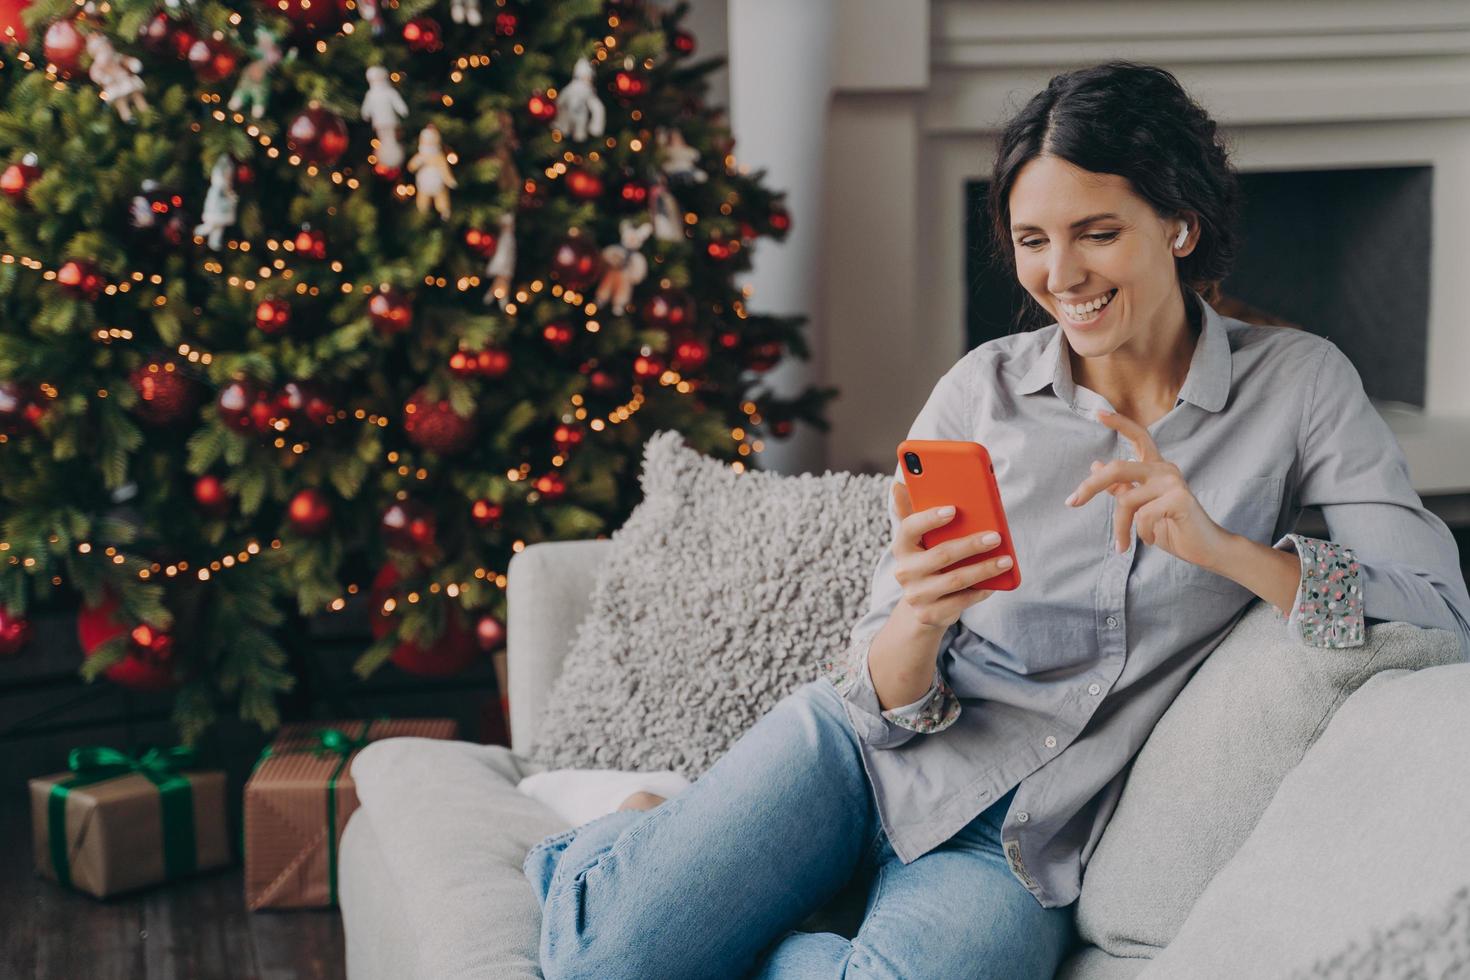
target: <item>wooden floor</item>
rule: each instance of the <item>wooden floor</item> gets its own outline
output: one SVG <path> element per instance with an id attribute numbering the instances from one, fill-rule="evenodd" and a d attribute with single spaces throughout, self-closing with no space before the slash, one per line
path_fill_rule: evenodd
<path id="1" fill-rule="evenodd" d="M 244 906 L 241 867 L 228 868 L 106 900 L 68 890 L 34 873 L 29 809 L 25 795 L 9 794 L 0 801 L 0 977 L 10 980 L 131 980 L 136 977 L 151 980 L 309 980 L 345 977 L 344 944 L 340 915 L 335 909 L 249 913 Z"/>

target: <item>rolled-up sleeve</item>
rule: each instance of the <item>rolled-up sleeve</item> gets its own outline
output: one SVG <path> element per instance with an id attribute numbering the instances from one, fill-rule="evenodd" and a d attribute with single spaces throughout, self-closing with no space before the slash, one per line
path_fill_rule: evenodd
<path id="1" fill-rule="evenodd" d="M 959 716 L 960 702 L 938 668 L 938 660 L 963 627 L 958 621 L 946 630 L 937 649 L 935 676 L 927 693 L 911 704 L 882 710 L 867 663 L 872 642 L 902 598 L 902 587 L 894 575 L 897 563 L 890 544 L 896 537 L 900 519 L 890 486 L 886 493 L 890 545 L 883 549 L 872 572 L 867 610 L 851 630 L 849 644 L 838 657 L 821 665 L 821 672 L 844 697 L 860 738 L 874 748 L 896 748 L 921 733 L 936 733 L 952 725 Z M 972 361 L 962 357 L 938 382 L 910 428 L 908 439 L 972 439 L 970 403 L 962 375 Z M 895 479 L 903 482 L 903 466 L 895 463 Z"/>
<path id="2" fill-rule="evenodd" d="M 1296 551 L 1302 564 L 1302 577 L 1286 625 L 1301 642 L 1314 646 L 1355 646 L 1364 642 L 1364 623 L 1395 621 L 1448 630 L 1459 635 L 1466 660 L 1470 660 L 1470 602 L 1454 536 L 1442 520 L 1424 507 L 1411 482 L 1406 460 L 1395 436 L 1368 399 L 1357 370 L 1334 343 L 1324 343 L 1299 431 L 1299 505 L 1320 508 L 1328 528 L 1328 540 L 1287 534 L 1274 545 L 1279 550 Z"/>

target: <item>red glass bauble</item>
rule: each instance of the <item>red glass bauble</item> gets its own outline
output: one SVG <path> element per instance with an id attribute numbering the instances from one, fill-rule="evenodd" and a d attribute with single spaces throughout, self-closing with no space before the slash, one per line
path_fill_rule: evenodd
<path id="1" fill-rule="evenodd" d="M 217 399 L 217 411 L 227 427 L 238 432 L 265 431 L 258 428 L 259 406 L 264 405 L 269 415 L 269 394 L 261 385 L 249 379 L 238 379 L 229 383 L 221 389 Z"/>
<path id="2" fill-rule="evenodd" d="M 325 236 L 321 231 L 313 229 L 308 225 L 304 225 L 293 240 L 294 251 L 299 255 L 318 260 L 326 259 L 327 247 Z"/>
<path id="3" fill-rule="evenodd" d="M 407 639 L 396 645 L 389 659 L 399 668 L 410 673 L 427 676 L 450 676 L 461 672 L 473 664 L 480 654 L 474 633 L 465 627 L 464 616 L 456 600 L 448 599 L 443 629 L 438 639 L 425 648 Z M 401 615 L 396 609 L 404 600 L 398 598 L 393 611 L 385 611 L 384 606 L 398 580 L 398 573 L 392 562 L 386 562 L 376 575 L 370 589 L 370 628 L 375 639 L 380 639 L 397 631 Z"/>
<path id="4" fill-rule="evenodd" d="M 109 594 L 95 606 L 84 605 L 78 615 L 78 639 L 86 658 L 92 656 L 102 644 L 118 636 L 127 635 L 126 656 L 104 671 L 105 676 L 121 686 L 138 691 L 164 690 L 176 686 L 179 682 L 173 639 L 169 634 L 144 623 L 130 625 L 119 618 L 120 604 L 115 596 Z"/>
<path id="5" fill-rule="evenodd" d="M 408 296 L 396 287 L 388 286 L 381 288 L 370 297 L 368 304 L 369 316 L 375 329 L 384 336 L 391 336 L 409 329 L 413 320 L 413 312 L 412 303 Z"/>
<path id="6" fill-rule="evenodd" d="M 544 91 L 538 91 L 531 96 L 527 106 L 529 114 L 535 119 L 543 121 L 549 121 L 555 118 L 557 111 L 555 101 L 547 96 Z"/>
<path id="7" fill-rule="evenodd" d="M 139 29 L 138 40 L 145 50 L 156 56 L 177 55 L 178 50 L 175 46 L 174 33 L 177 22 L 166 13 L 160 10 Z"/>
<path id="8" fill-rule="evenodd" d="M 39 401 L 39 390 L 33 385 L 25 385 L 11 380 L 0 380 L 0 436 L 19 436 L 35 431 L 44 411 Z"/>
<path id="9" fill-rule="evenodd" d="M 713 240 L 707 243 L 706 251 L 710 258 L 719 261 L 727 261 L 742 248 L 739 239 L 727 239 L 725 240 Z"/>
<path id="10" fill-rule="evenodd" d="M 385 511 L 380 522 L 381 533 L 387 546 L 400 551 L 422 553 L 433 549 L 436 537 L 436 524 L 434 512 L 427 504 L 414 500 L 394 501 Z"/>
<path id="11" fill-rule="evenodd" d="M 349 146 L 349 134 L 346 124 L 339 116 L 313 103 L 293 118 L 287 127 L 286 138 L 288 149 L 305 161 L 324 166 L 332 166 L 343 154 Z"/>
<path id="12" fill-rule="evenodd" d="M 56 282 L 69 293 L 91 300 L 97 298 L 103 288 L 104 282 L 95 264 L 86 259 L 66 261 L 56 273 Z"/>
<path id="13" fill-rule="evenodd" d="M 773 421 L 770 425 L 771 432 L 778 437 L 784 438 L 790 435 L 794 429 L 794 425 L 792 421 L 787 419 Z"/>
<path id="14" fill-rule="evenodd" d="M 288 327 L 291 317 L 291 308 L 289 302 L 280 298 L 268 298 L 257 304 L 255 311 L 255 323 L 259 329 L 268 334 L 278 334 Z"/>
<path id="15" fill-rule="evenodd" d="M 647 80 L 641 73 L 624 70 L 620 70 L 614 74 L 613 90 L 619 97 L 630 98 L 643 95 L 647 89 Z"/>
<path id="16" fill-rule="evenodd" d="M 449 360 L 450 371 L 459 377 L 469 377 L 479 374 L 474 354 L 461 350 L 452 354 Z"/>
<path id="17" fill-rule="evenodd" d="M 641 318 L 647 327 L 671 333 L 693 327 L 697 312 L 695 301 L 686 290 L 676 287 L 664 287 L 657 290 L 644 301 L 641 307 Z"/>
<path id="18" fill-rule="evenodd" d="M 505 624 L 491 614 L 485 614 L 478 618 L 476 625 L 476 639 L 481 652 L 492 653 L 505 646 L 507 639 L 507 632 Z"/>
<path id="19" fill-rule="evenodd" d="M 553 431 L 553 441 L 560 452 L 566 453 L 582 443 L 585 437 L 585 432 L 582 427 L 563 423 L 557 425 Z"/>
<path id="20" fill-rule="evenodd" d="M 672 362 L 674 366 L 680 370 L 696 370 L 701 368 L 707 363 L 709 356 L 709 348 L 704 342 L 695 337 L 686 335 L 679 338 L 674 342 Z"/>
<path id="21" fill-rule="evenodd" d="M 649 188 L 647 184 L 635 179 L 629 179 L 620 184 L 617 194 L 619 203 L 629 208 L 637 208 L 646 206 L 649 194 Z"/>
<path id="22" fill-rule="evenodd" d="M 0 176 L 0 191 L 13 200 L 22 200 L 35 182 L 42 174 L 41 168 L 37 165 L 37 156 L 33 153 L 27 153 L 20 162 L 11 164 Z"/>
<path id="23" fill-rule="evenodd" d="M 553 255 L 551 275 L 570 289 L 580 291 L 589 287 L 597 281 L 602 270 L 602 261 L 600 250 L 588 237 L 574 234 L 567 237 L 557 247 Z"/>
<path id="24" fill-rule="evenodd" d="M 298 491 L 289 501 L 287 507 L 287 518 L 292 528 L 299 534 L 313 536 L 325 531 L 332 520 L 332 508 L 325 495 L 319 489 L 310 487 Z"/>
<path id="25" fill-rule="evenodd" d="M 286 419 L 292 429 L 320 430 L 328 424 L 335 412 L 335 408 L 322 392 L 317 385 L 309 381 L 292 380 L 285 383 L 276 395 L 275 410 L 277 417 Z"/>
<path id="26" fill-rule="evenodd" d="M 149 179 L 142 182 L 141 189 L 131 199 L 127 216 L 130 238 L 142 248 L 154 252 L 164 249 L 175 249 L 192 240 L 192 229 L 195 223 L 186 214 L 183 195 L 179 190 L 160 186 L 157 181 Z"/>
<path id="27" fill-rule="evenodd" d="M 235 182 L 237 186 L 247 186 L 253 184 L 255 179 L 255 172 L 253 166 L 247 162 L 239 162 L 235 169 Z"/>
<path id="28" fill-rule="evenodd" d="M 467 246 L 479 256 L 488 259 L 493 257 L 498 247 L 498 238 L 494 233 L 476 228 L 468 228 L 464 234 L 464 240 Z"/>
<path id="29" fill-rule="evenodd" d="M 21 15 L 22 11 L 29 6 L 29 0 L 0 0 L 0 44 L 11 46 L 22 46 L 28 42 L 29 36 Z"/>
<path id="30" fill-rule="evenodd" d="M 505 350 L 492 347 L 479 351 L 476 356 L 476 364 L 478 371 L 482 376 L 498 378 L 504 376 L 510 369 L 512 361 L 510 353 Z"/>
<path id="31" fill-rule="evenodd" d="M 518 28 L 518 19 L 515 13 L 503 12 L 496 15 L 494 23 L 494 29 L 496 36 L 509 37 L 516 35 Z"/>
<path id="32" fill-rule="evenodd" d="M 565 178 L 567 188 L 572 197 L 582 200 L 591 200 L 599 198 L 603 194 L 604 186 L 602 180 L 595 175 L 581 170 L 572 170 Z"/>
<path id="33" fill-rule="evenodd" d="M 641 354 L 633 360 L 633 372 L 635 377 L 644 380 L 653 380 L 659 378 L 665 370 L 665 364 L 661 357 L 655 354 Z"/>
<path id="34" fill-rule="evenodd" d="M 681 54 L 687 56 L 693 54 L 696 48 L 696 40 L 693 34 L 683 29 L 675 30 L 672 40 L 672 47 Z"/>
<path id="35" fill-rule="evenodd" d="M 781 209 L 773 209 L 770 213 L 768 220 L 770 227 L 776 231 L 784 234 L 791 228 L 791 219 L 789 213 Z"/>
<path id="36" fill-rule="evenodd" d="M 0 607 L 0 657 L 13 657 L 21 653 L 30 640 L 32 631 L 31 624 L 25 617 L 12 613 L 4 607 Z"/>
<path id="37" fill-rule="evenodd" d="M 47 29 L 43 39 L 43 53 L 48 63 L 54 65 L 61 74 L 68 76 L 79 71 L 82 53 L 85 48 L 85 40 L 70 19 L 54 21 Z"/>
<path id="38" fill-rule="evenodd" d="M 184 374 L 176 362 L 165 360 L 152 360 L 133 369 L 129 376 L 130 383 L 139 398 L 133 412 L 146 422 L 156 425 L 168 425 L 182 421 L 193 415 L 203 397 L 203 388 L 198 382 Z"/>
<path id="39" fill-rule="evenodd" d="M 395 166 L 390 166 L 379 161 L 373 164 L 373 173 L 380 179 L 386 183 L 396 183 L 403 175 L 403 171 L 401 167 Z"/>
<path id="40" fill-rule="evenodd" d="M 227 516 L 231 509 L 233 501 L 221 478 L 211 474 L 206 474 L 196 479 L 193 486 L 193 497 L 200 511 L 211 517 L 220 518 Z"/>
<path id="41" fill-rule="evenodd" d="M 761 342 L 751 347 L 746 363 L 748 368 L 757 372 L 764 372 L 770 370 L 781 359 L 783 346 L 780 341 L 772 341 Z"/>
<path id="42" fill-rule="evenodd" d="M 566 493 L 566 484 L 559 472 L 551 471 L 534 479 L 532 483 L 534 490 L 547 500 L 555 500 L 561 498 Z"/>
<path id="43" fill-rule="evenodd" d="M 442 33 L 438 22 L 431 17 L 420 16 L 411 19 L 402 27 L 402 37 L 412 51 L 418 52 L 431 53 L 442 49 Z"/>
<path id="44" fill-rule="evenodd" d="M 238 66 L 238 56 L 234 49 L 222 40 L 211 37 L 200 37 L 194 41 L 188 50 L 187 60 L 198 78 L 207 85 L 219 82 L 233 74 Z"/>
<path id="45" fill-rule="evenodd" d="M 467 447 L 476 434 L 476 420 L 459 416 L 446 399 L 436 403 L 427 401 L 424 389 L 419 389 L 410 398 L 404 408 L 404 430 L 411 442 L 423 449 L 444 455 L 456 453 Z"/>
<path id="46" fill-rule="evenodd" d="M 542 329 L 543 340 L 554 350 L 559 352 L 564 351 L 571 345 L 574 334 L 572 328 L 566 323 L 562 321 L 554 321 L 544 325 Z"/>
<path id="47" fill-rule="evenodd" d="M 607 371 L 597 369 L 590 372 L 589 376 L 589 384 L 592 390 L 601 393 L 609 393 L 617 387 L 617 379 Z"/>
<path id="48" fill-rule="evenodd" d="M 723 330 L 717 336 L 717 342 L 723 350 L 733 350 L 739 346 L 739 336 L 736 332 L 728 330 Z"/>
<path id="49" fill-rule="evenodd" d="M 484 498 L 475 501 L 471 507 L 471 513 L 472 519 L 477 526 L 483 528 L 492 526 L 503 517 L 503 506 Z"/>

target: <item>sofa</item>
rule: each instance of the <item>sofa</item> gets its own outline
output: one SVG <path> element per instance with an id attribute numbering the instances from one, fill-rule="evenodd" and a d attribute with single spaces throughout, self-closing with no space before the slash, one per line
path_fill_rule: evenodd
<path id="1" fill-rule="evenodd" d="M 1243 977 L 1470 977 L 1470 671 L 1457 635 L 1400 623 L 1372 623 L 1366 646 L 1342 651 L 1289 645 L 1275 609 L 1256 602 L 1186 685 L 1139 752 L 1107 829 L 1087 864 L 1076 909 L 1080 940 L 1056 976 L 1065 980 Z M 539 908 L 520 867 L 531 845 L 570 826 L 552 808 L 516 790 L 519 781 L 546 769 L 526 756 L 612 541 L 585 540 L 532 544 L 513 558 L 508 572 L 510 747 L 412 738 L 388 739 L 365 747 L 351 765 L 361 804 L 346 826 L 340 843 L 339 884 L 349 979 L 538 978 Z M 851 933 L 856 884 L 807 924 Z"/>

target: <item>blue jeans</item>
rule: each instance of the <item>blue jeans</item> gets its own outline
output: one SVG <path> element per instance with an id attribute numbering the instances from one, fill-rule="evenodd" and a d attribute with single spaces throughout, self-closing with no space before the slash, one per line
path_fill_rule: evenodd
<path id="1" fill-rule="evenodd" d="M 522 865 L 542 906 L 541 966 L 546 979 L 651 980 L 754 977 L 811 980 L 850 977 L 1051 979 L 1075 940 L 1074 905 L 1046 910 L 1014 877 L 1003 856 L 998 836 L 1015 790 L 1003 796 L 942 845 L 906 865 L 895 856 L 880 822 L 857 742 L 840 696 L 827 680 L 809 682 L 782 699 L 686 790 L 649 811 L 618 810 L 535 844 Z M 855 935 L 798 930 L 852 882 L 867 899 Z"/>

